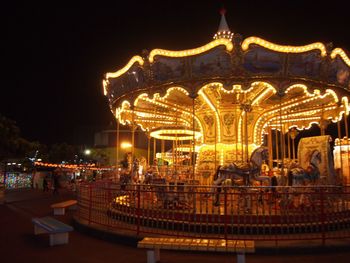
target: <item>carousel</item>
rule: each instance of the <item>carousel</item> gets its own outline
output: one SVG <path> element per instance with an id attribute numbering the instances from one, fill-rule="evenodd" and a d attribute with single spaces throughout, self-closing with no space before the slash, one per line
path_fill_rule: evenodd
<path id="1" fill-rule="evenodd" d="M 171 142 L 171 174 L 181 175 L 182 171 L 178 170 L 186 156 L 190 159 L 187 165 L 191 166 L 186 176 L 198 181 L 202 185 L 210 185 L 218 166 L 225 167 L 233 163 L 240 166 L 251 165 L 250 160 L 252 154 L 258 147 L 265 146 L 271 156 L 258 165 L 266 164 L 270 169 L 277 168 L 284 176 L 285 170 L 291 163 L 299 165 L 306 169 L 315 149 L 321 154 L 322 164 L 320 172 L 325 184 L 335 182 L 329 177 L 335 176 L 334 165 L 327 165 L 332 162 L 332 153 L 329 144 L 330 137 L 325 134 L 328 125 L 333 122 L 338 124 L 337 158 L 342 161 L 344 149 L 341 144 L 348 145 L 348 123 L 350 86 L 349 81 L 350 60 L 344 50 L 318 42 L 303 46 L 287 46 L 274 44 L 258 37 L 249 37 L 244 39 L 238 34 L 231 33 L 223 13 L 219 28 L 212 42 L 197 48 L 179 51 L 156 49 L 138 56 L 134 56 L 125 67 L 115 72 L 106 74 L 103 83 L 104 93 L 108 98 L 111 110 L 120 124 L 129 125 L 132 132 L 138 127 L 148 135 L 149 152 L 153 141 L 153 147 L 157 143 L 163 145 L 161 154 L 165 154 L 164 143 Z M 320 136 L 316 138 L 306 139 L 297 147 L 295 140 L 299 130 L 310 128 L 314 124 L 319 125 Z M 345 181 L 349 180 L 347 169 L 348 165 L 343 165 L 338 175 Z M 152 164 L 153 157 L 148 154 L 148 163 Z M 341 126 L 345 127 L 345 135 L 342 131 Z"/>
<path id="2" fill-rule="evenodd" d="M 342 49 L 318 42 L 303 46 L 291 46 L 275 44 L 258 37 L 243 38 L 238 34 L 231 32 L 222 11 L 219 28 L 212 41 L 200 47 L 178 51 L 155 49 L 134 57 L 122 68 L 115 72 L 107 73 L 103 82 L 104 93 L 119 125 L 129 125 L 132 136 L 132 147 L 135 143 L 135 130 L 142 129 L 148 137 L 148 154 L 144 158 L 144 173 L 134 165 L 135 154 L 133 149 L 124 170 L 132 178 L 121 183 L 121 189 L 108 204 L 108 215 L 115 220 L 138 225 L 138 235 L 141 227 L 200 233 L 215 232 L 229 234 L 245 232 L 254 233 L 268 229 L 274 234 L 291 230 L 288 224 L 281 230 L 287 209 L 296 225 L 310 225 L 310 231 L 317 232 L 321 227 L 316 224 L 316 218 L 324 218 L 322 207 L 333 208 L 338 217 L 345 216 L 349 210 L 348 196 L 342 199 L 339 188 L 349 182 L 349 146 L 348 125 L 350 86 L 350 59 Z M 316 136 L 300 138 L 300 132 L 316 125 L 320 128 Z M 292 195 L 291 190 L 296 185 L 319 187 L 317 191 L 311 191 L 308 197 L 305 189 Z M 337 140 L 327 133 L 329 124 L 334 126 Z M 157 156 L 168 163 L 165 170 L 164 165 L 153 163 Z M 331 198 L 321 199 L 319 192 L 335 194 Z M 305 207 L 313 211 L 310 217 L 305 215 Z M 333 228 L 336 223 L 330 219 L 329 226 Z M 243 230 L 236 224 L 237 220 L 244 226 Z M 161 152 L 156 153 L 157 146 L 161 145 Z"/>

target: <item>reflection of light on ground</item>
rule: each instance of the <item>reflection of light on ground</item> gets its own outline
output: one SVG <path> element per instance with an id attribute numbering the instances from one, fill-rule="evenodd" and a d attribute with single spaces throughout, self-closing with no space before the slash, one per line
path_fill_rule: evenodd
<path id="1" fill-rule="evenodd" d="M 114 201 L 115 201 L 116 204 L 130 206 L 130 202 L 129 197 L 128 195 L 124 195 L 116 197 Z"/>

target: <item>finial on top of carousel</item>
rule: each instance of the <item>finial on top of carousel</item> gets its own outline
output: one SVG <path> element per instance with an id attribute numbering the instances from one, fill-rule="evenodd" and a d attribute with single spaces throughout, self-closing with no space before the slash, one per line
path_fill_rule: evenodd
<path id="1" fill-rule="evenodd" d="M 219 26 L 217 33 L 216 33 L 213 38 L 216 39 L 214 40 L 224 38 L 232 40 L 234 33 L 231 33 L 231 32 L 226 21 L 225 14 L 226 14 L 226 10 L 223 8 L 220 10 L 221 18 Z"/>

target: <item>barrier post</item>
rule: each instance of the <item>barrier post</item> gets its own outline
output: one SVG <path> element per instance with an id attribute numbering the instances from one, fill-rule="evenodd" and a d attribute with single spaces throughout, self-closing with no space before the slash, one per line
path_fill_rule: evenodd
<path id="1" fill-rule="evenodd" d="M 137 186 L 137 211 L 136 209 L 137 217 L 137 235 L 139 235 L 140 231 L 140 200 L 141 202 L 140 197 L 140 188 L 141 188 L 139 184 Z"/>
<path id="2" fill-rule="evenodd" d="M 92 202 L 92 186 L 93 185 L 89 184 L 89 209 L 88 224 L 92 223 L 91 222 L 91 218 Z"/>
<path id="3" fill-rule="evenodd" d="M 322 187 L 320 190 L 320 198 L 321 204 L 320 202 L 321 216 L 321 226 L 322 240 L 322 244 L 324 247 L 326 239 L 325 230 L 325 221 L 324 204 L 324 190 Z"/>

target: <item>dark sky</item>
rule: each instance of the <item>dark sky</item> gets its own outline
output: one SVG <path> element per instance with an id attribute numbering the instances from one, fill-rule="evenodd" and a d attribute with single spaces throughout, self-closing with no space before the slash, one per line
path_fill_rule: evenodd
<path id="1" fill-rule="evenodd" d="M 102 82 L 103 74 L 123 67 L 133 55 L 140 54 L 145 49 L 161 48 L 174 50 L 194 48 L 210 42 L 217 29 L 220 19 L 218 11 L 224 2 L 227 13 L 226 17 L 231 31 L 242 34 L 244 38 L 255 35 L 278 44 L 301 45 L 319 41 L 326 43 L 332 41 L 335 47 L 340 47 L 350 50 L 350 27 L 349 10 L 346 5 L 347 1 L 312 1 L 308 0 L 252 1 L 245 0 L 223 1 L 192 1 L 188 0 L 174 1 L 124 1 L 110 3 L 95 0 L 93 4 L 83 1 L 79 4 L 66 5 L 50 1 L 46 4 L 29 1 L 20 4 L 14 1 L 1 7 L 2 42 L 3 46 L 1 59 L 2 65 L 0 113 L 16 121 L 22 132 L 22 136 L 30 140 L 37 140 L 44 143 L 67 142 L 73 144 L 92 144 L 94 131 L 115 123 L 114 119 L 102 94 Z"/>

